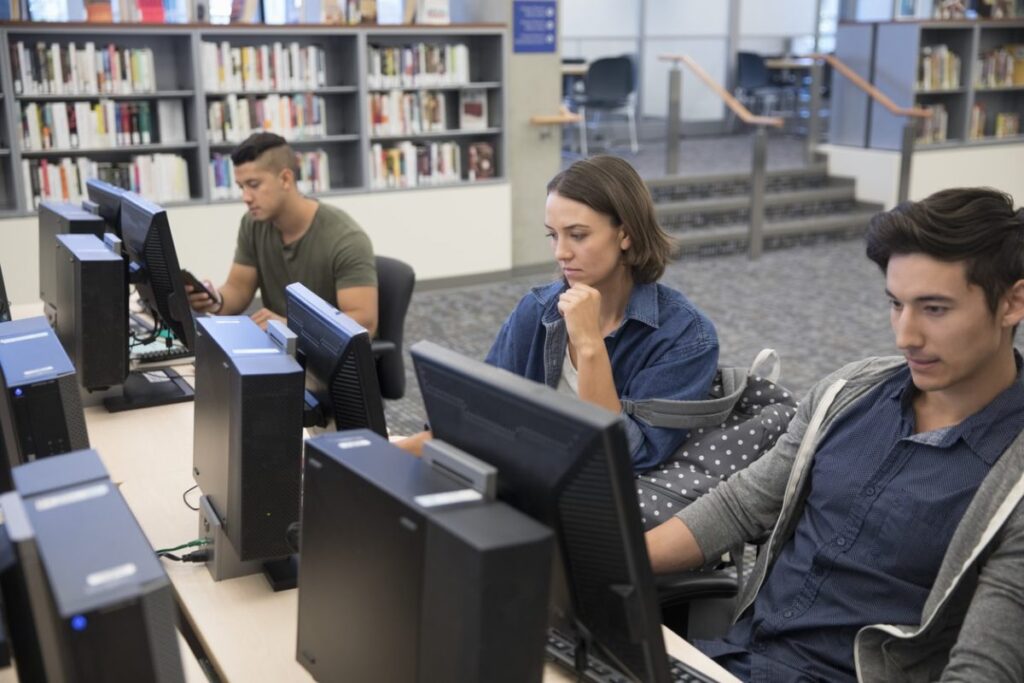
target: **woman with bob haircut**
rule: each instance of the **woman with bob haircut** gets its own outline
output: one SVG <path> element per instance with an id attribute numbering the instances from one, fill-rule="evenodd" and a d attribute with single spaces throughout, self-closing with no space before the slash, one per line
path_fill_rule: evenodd
<path id="1" fill-rule="evenodd" d="M 633 167 L 621 158 L 604 155 L 579 160 L 548 183 L 544 226 L 562 277 L 525 295 L 503 324 L 487 356 L 486 362 L 624 416 L 633 469 L 638 473 L 658 466 L 671 456 L 686 438 L 686 430 L 651 427 L 633 418 L 626 408 L 631 401 L 653 398 L 687 400 L 706 399 L 718 364 L 718 341 L 714 325 L 678 291 L 657 283 L 670 257 L 671 242 L 657 222 L 651 194 Z M 428 432 L 400 443 L 403 448 L 417 453 Z"/>

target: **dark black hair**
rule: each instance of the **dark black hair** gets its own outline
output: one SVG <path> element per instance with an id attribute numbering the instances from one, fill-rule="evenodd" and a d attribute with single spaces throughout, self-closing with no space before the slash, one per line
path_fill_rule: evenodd
<path id="1" fill-rule="evenodd" d="M 1011 195 L 989 188 L 948 188 L 917 202 L 903 202 L 891 210 L 877 214 L 871 219 L 867 235 L 866 255 L 885 272 L 891 256 L 921 253 L 946 262 L 965 261 L 967 281 L 982 288 L 988 305 L 993 313 L 997 310 L 999 300 L 1017 280 L 1024 279 L 1024 211 L 1016 211 Z"/>
<path id="2" fill-rule="evenodd" d="M 275 161 L 286 160 L 286 167 L 294 169 L 294 155 L 287 141 L 279 135 L 268 132 L 258 132 L 251 135 L 231 152 L 231 160 L 235 166 L 255 161 L 269 151 L 281 148 L 279 152 L 273 155 Z"/>

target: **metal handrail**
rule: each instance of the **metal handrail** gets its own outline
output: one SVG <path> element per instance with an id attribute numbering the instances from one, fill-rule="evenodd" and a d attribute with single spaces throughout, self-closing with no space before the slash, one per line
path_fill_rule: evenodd
<path id="1" fill-rule="evenodd" d="M 751 259 L 758 259 L 763 250 L 765 211 L 767 127 L 781 128 L 784 124 L 782 117 L 756 116 L 716 81 L 693 59 L 687 55 L 661 54 L 657 59 L 673 63 L 669 75 L 669 110 L 667 124 L 667 135 L 666 175 L 678 174 L 682 82 L 680 65 L 684 65 L 718 96 L 723 102 L 740 120 L 755 127 L 753 138 L 750 207 L 749 212 L 748 254 Z"/>
<path id="2" fill-rule="evenodd" d="M 810 58 L 827 62 L 838 72 L 884 107 L 891 113 L 895 115 L 922 118 L 927 118 L 931 115 L 927 110 L 917 107 L 901 107 L 897 105 L 886 95 L 877 88 L 869 83 L 838 58 L 830 54 L 810 54 Z"/>
<path id="3" fill-rule="evenodd" d="M 658 56 L 658 60 L 680 64 L 684 64 L 720 98 L 723 102 L 736 116 L 747 124 L 756 125 L 762 125 L 780 128 L 784 125 L 784 120 L 780 117 L 774 117 L 755 115 L 745 106 L 716 81 L 692 58 L 688 55 L 681 55 L 663 54 Z"/>

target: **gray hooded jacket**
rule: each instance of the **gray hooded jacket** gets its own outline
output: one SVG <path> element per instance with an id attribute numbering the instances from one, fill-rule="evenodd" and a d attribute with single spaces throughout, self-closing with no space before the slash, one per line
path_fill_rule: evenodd
<path id="1" fill-rule="evenodd" d="M 991 469 L 965 513 L 952 538 L 918 624 L 875 624 L 860 629 L 853 644 L 856 668 L 859 681 L 1024 681 L 1024 504 L 1024 435 L 1018 435 Z M 869 358 L 844 367 L 815 385 L 801 404 L 786 433 L 767 454 L 677 514 L 692 531 L 706 558 L 717 558 L 735 544 L 768 536 L 749 581 L 742 587 L 737 604 L 736 619 L 752 605 L 772 563 L 795 530 L 810 488 L 809 474 L 818 445 L 838 416 L 856 401 L 904 365 L 903 357 Z"/>

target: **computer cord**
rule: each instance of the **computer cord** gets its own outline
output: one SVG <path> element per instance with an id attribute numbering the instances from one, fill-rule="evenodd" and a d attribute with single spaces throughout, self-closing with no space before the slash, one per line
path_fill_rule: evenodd
<path id="1" fill-rule="evenodd" d="M 190 509 L 194 511 L 200 511 L 198 506 L 193 507 L 187 499 L 187 495 L 192 491 L 199 487 L 197 483 L 182 493 L 182 499 L 185 505 Z"/>
<path id="2" fill-rule="evenodd" d="M 156 550 L 155 552 L 158 557 L 179 562 L 194 562 L 196 563 L 209 561 L 210 555 L 210 551 L 205 546 L 210 545 L 210 540 L 206 538 L 199 538 L 174 547 Z M 175 554 L 175 551 L 198 546 L 199 549 L 181 555 Z"/>

